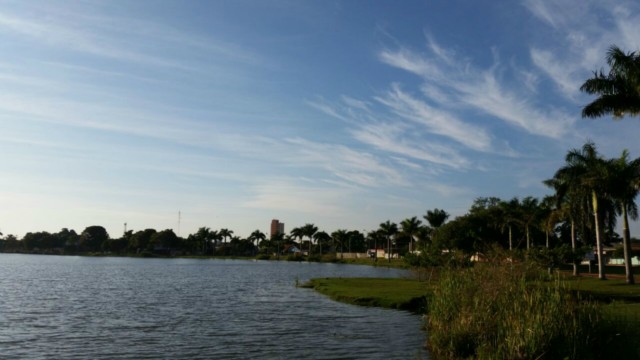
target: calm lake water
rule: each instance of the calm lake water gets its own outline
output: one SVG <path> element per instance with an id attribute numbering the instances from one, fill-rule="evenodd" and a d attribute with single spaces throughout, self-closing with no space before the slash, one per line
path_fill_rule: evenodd
<path id="1" fill-rule="evenodd" d="M 184 359 L 300 359 L 423 359 L 428 357 L 423 349 L 426 334 L 420 330 L 421 318 L 405 312 L 348 305 L 332 301 L 312 290 L 295 287 L 296 278 L 301 282 L 315 277 L 398 277 L 407 274 L 400 270 L 350 265 L 264 261 L 222 260 L 110 258 L 0 254 L 0 358 L 59 359 L 141 359 L 145 358 Z"/>

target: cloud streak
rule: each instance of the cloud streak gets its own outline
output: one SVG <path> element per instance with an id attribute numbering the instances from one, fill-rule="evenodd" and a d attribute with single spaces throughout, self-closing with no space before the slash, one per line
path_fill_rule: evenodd
<path id="1" fill-rule="evenodd" d="M 436 100 L 441 103 L 445 102 L 463 104 L 469 110 L 475 110 L 500 120 L 514 127 L 519 128 L 531 134 L 558 139 L 566 134 L 575 120 L 560 109 L 550 108 L 543 110 L 532 104 L 527 95 L 530 91 L 516 91 L 514 87 L 502 83 L 501 79 L 498 75 L 498 69 L 501 69 L 499 61 L 495 60 L 491 68 L 484 70 L 473 67 L 468 60 L 456 60 L 452 52 L 441 48 L 433 39 L 429 39 L 430 56 L 421 56 L 405 48 L 401 48 L 397 50 L 382 50 L 379 56 L 381 61 L 391 66 L 419 75 L 426 84 L 422 88 L 430 89 L 428 93 L 437 93 L 441 94 Z M 487 150 L 486 141 L 476 143 L 474 149 Z M 470 132 L 478 132 L 472 127 L 468 127 Z M 480 133 L 479 139 L 487 138 Z"/>

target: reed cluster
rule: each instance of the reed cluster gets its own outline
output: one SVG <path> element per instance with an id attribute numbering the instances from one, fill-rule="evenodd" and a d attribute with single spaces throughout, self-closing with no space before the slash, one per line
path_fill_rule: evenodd
<path id="1" fill-rule="evenodd" d="M 428 303 L 428 346 L 433 358 L 457 359 L 462 358 L 495 359 L 534 359 L 543 358 L 558 359 L 597 358 L 601 349 L 603 321 L 599 308 L 595 303 L 582 300 L 565 289 L 560 278 L 550 278 L 543 272 L 523 264 L 499 263 L 480 264 L 471 268 L 445 270 L 441 274 Z"/>

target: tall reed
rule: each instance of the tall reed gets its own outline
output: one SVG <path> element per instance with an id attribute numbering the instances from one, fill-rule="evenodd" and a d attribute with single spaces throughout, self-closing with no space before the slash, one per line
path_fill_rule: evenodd
<path id="1" fill-rule="evenodd" d="M 496 359 L 534 359 L 538 358 L 563 359 L 591 358 L 597 355 L 592 350 L 600 344 L 597 337 L 602 321 L 599 309 L 594 303 L 580 300 L 564 289 L 560 279 L 543 278 L 544 274 L 525 265 L 496 262 L 463 269 L 450 269 L 442 273 L 429 301 L 428 322 L 428 346 L 434 358 L 458 359 L 463 358 Z"/>

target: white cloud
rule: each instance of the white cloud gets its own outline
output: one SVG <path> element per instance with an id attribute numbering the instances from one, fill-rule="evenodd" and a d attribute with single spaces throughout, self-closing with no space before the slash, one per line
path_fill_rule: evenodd
<path id="1" fill-rule="evenodd" d="M 503 84 L 496 74 L 501 65 L 496 60 L 491 68 L 484 70 L 475 69 L 467 60 L 454 61 L 445 51 L 441 49 L 431 39 L 432 47 L 437 49 L 436 58 L 429 58 L 415 54 L 406 49 L 402 48 L 396 51 L 385 50 L 381 52 L 381 60 L 389 65 L 409 71 L 421 76 L 430 92 L 434 92 L 439 88 L 441 94 L 447 94 L 450 98 L 449 102 L 461 102 L 471 109 L 476 109 L 532 134 L 554 138 L 559 138 L 567 133 L 574 121 L 572 117 L 563 113 L 560 109 L 549 108 L 541 110 L 540 107 L 532 105 L 526 95 L 530 92 L 519 89 L 511 84 Z M 468 132 L 477 133 L 476 141 L 472 147 L 477 150 L 488 150 L 488 136 L 485 131 L 477 127 L 470 127 L 467 124 Z M 442 126 L 440 132 L 452 134 L 454 138 L 469 139 L 469 137 Z M 429 108 L 414 102 L 414 109 L 429 110 Z M 448 124 L 444 121 L 438 121 L 437 124 Z M 438 102 L 444 102 L 444 98 L 439 98 Z M 387 102 L 391 106 L 395 104 Z"/>
<path id="2" fill-rule="evenodd" d="M 263 184 L 253 186 L 250 191 L 253 193 L 252 199 L 245 201 L 241 206 L 246 208 L 269 209 L 284 211 L 301 212 L 322 217 L 332 214 L 334 216 L 346 215 L 343 205 L 350 196 L 350 190 L 334 186 L 324 187 L 318 185 L 302 184 L 298 181 L 291 179 L 276 179 Z"/>
<path id="3" fill-rule="evenodd" d="M 366 152 L 357 151 L 344 145 L 316 143 L 302 138 L 290 138 L 285 141 L 291 146 L 288 150 L 289 154 L 285 157 L 288 162 L 295 162 L 296 166 L 324 169 L 337 177 L 359 185 L 373 187 L 393 185 L 405 185 L 406 181 L 402 177 L 395 169 L 382 163 L 371 154 Z"/>
<path id="4" fill-rule="evenodd" d="M 418 160 L 426 161 L 443 166 L 454 168 L 465 168 L 469 166 L 469 161 L 450 148 L 436 143 L 423 138 L 421 141 L 412 141 L 409 136 L 403 135 L 402 131 L 397 124 L 386 124 L 381 123 L 363 125 L 356 129 L 352 130 L 353 137 L 362 142 L 373 146 L 378 149 Z"/>
<path id="5" fill-rule="evenodd" d="M 579 93 L 579 88 L 581 85 L 581 81 L 576 77 L 572 67 L 559 63 L 550 51 L 535 48 L 531 48 L 530 53 L 533 63 L 551 79 L 555 82 L 562 94 L 567 98 L 574 101 Z"/>
<path id="6" fill-rule="evenodd" d="M 452 139 L 463 145 L 478 151 L 486 151 L 490 149 L 491 143 L 490 136 L 480 127 L 474 126 L 462 121 L 452 114 L 448 112 L 434 108 L 426 103 L 411 96 L 402 91 L 399 86 L 393 85 L 391 90 L 383 97 L 376 97 L 377 100 L 391 109 L 398 115 L 404 118 L 420 124 L 424 126 L 427 132 Z"/>

